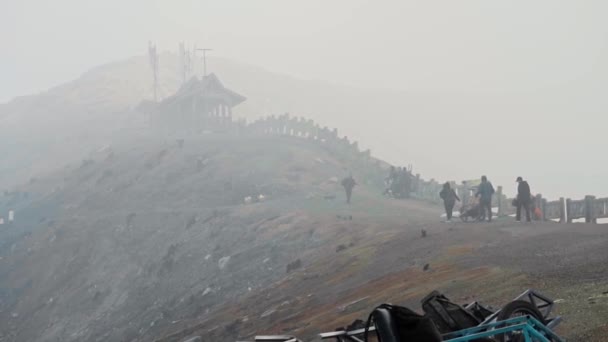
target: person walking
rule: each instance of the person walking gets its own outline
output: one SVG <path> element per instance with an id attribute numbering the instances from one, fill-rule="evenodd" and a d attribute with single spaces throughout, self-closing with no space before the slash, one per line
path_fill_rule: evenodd
<path id="1" fill-rule="evenodd" d="M 488 181 L 485 175 L 481 177 L 481 183 L 475 196 L 480 198 L 480 213 L 481 211 L 480 219 L 485 220 L 487 214 L 488 221 L 491 222 L 492 220 L 492 197 L 495 192 L 495 190 L 491 182 Z"/>
<path id="2" fill-rule="evenodd" d="M 439 194 L 441 199 L 443 200 L 446 213 L 446 218 L 447 218 L 446 222 L 451 222 L 452 217 L 453 213 L 453 209 L 456 201 L 460 201 L 460 199 L 453 188 L 451 188 L 450 183 L 446 182 L 443 186 L 443 188 Z"/>
<path id="3" fill-rule="evenodd" d="M 341 183 L 345 190 L 346 194 L 347 205 L 348 203 L 349 205 L 351 201 L 352 191 L 356 184 L 357 184 L 352 175 L 349 175 L 349 176 L 343 179 Z"/>
<path id="4" fill-rule="evenodd" d="M 516 221 L 519 222 L 521 221 L 521 211 L 523 207 L 526 213 L 526 218 L 527 222 L 531 222 L 531 215 L 530 211 L 531 203 L 531 192 L 530 187 L 527 181 L 524 181 L 522 177 L 519 177 L 515 180 L 518 184 L 517 202 L 516 217 Z"/>

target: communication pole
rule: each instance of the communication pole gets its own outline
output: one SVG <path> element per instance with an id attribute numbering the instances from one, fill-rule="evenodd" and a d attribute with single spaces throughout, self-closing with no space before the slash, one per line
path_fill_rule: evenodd
<path id="1" fill-rule="evenodd" d="M 192 68 L 193 70 L 192 62 L 193 58 L 192 57 L 192 52 L 187 48 L 183 42 L 179 44 L 179 48 L 180 68 L 179 72 L 182 79 L 182 84 L 187 82 L 192 75 Z"/>
<path id="2" fill-rule="evenodd" d="M 149 50 L 148 48 L 149 56 L 149 60 L 153 73 L 153 88 L 154 100 L 156 103 L 157 99 L 158 79 L 158 61 L 159 61 L 157 52 L 156 45 L 153 45 L 151 41 L 149 41 Z"/>
<path id="3" fill-rule="evenodd" d="M 206 52 L 208 51 L 212 51 L 212 49 L 204 48 L 200 48 L 202 49 L 196 49 L 196 51 L 202 51 L 203 53 L 203 77 L 207 76 L 206 61 Z"/>

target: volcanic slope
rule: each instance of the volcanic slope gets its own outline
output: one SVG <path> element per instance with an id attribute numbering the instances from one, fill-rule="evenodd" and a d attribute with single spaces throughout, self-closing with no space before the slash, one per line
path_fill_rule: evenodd
<path id="1" fill-rule="evenodd" d="M 0 263 L 0 336 L 6 341 L 181 341 L 190 336 L 202 336 L 204 341 L 231 341 L 250 338 L 257 333 L 291 333 L 311 341 L 319 331 L 330 330 L 364 317 L 377 303 L 392 302 L 418 307 L 418 300 L 435 288 L 457 301 L 481 300 L 498 306 L 531 286 L 561 300 L 557 310 L 567 318 L 560 333 L 585 342 L 604 335 L 608 316 L 606 276 L 608 234 L 600 225 L 561 225 L 557 224 L 513 225 L 508 219 L 491 224 L 439 224 L 440 207 L 414 200 L 392 200 L 381 196 L 384 173 L 376 164 L 333 152 L 318 144 L 295 138 L 257 137 L 232 138 L 210 135 L 186 140 L 182 146 L 173 141 L 146 139 L 109 146 L 70 166 L 5 193 L 0 199 L 0 207 L 10 202 L 18 209 L 15 223 L 0 233 L 4 243 Z M 346 204 L 339 180 L 351 171 L 358 182 L 351 205 Z M 246 204 L 244 198 L 262 193 L 263 202 Z"/>

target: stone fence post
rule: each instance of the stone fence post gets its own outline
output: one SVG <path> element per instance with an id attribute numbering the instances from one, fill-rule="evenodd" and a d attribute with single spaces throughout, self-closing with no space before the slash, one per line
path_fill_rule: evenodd
<path id="1" fill-rule="evenodd" d="M 585 222 L 590 223 L 597 223 L 597 220 L 595 216 L 595 196 L 585 196 Z"/>
<path id="2" fill-rule="evenodd" d="M 561 196 L 559 200 L 560 204 L 560 223 L 566 223 L 566 202 L 564 198 L 562 197 Z"/>
<path id="3" fill-rule="evenodd" d="M 497 190 L 496 193 L 497 197 L 498 213 L 497 212 L 498 217 L 499 217 L 503 216 L 504 212 L 503 193 L 503 187 L 501 186 L 497 186 Z"/>

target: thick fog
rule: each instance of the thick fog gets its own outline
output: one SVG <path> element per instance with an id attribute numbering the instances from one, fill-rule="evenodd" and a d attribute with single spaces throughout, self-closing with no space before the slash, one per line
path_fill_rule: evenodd
<path id="1" fill-rule="evenodd" d="M 397 165 L 412 164 L 424 177 L 442 180 L 461 180 L 486 174 L 496 184 L 514 188 L 517 175 L 528 179 L 534 191 L 553 197 L 563 196 L 608 195 L 608 164 L 604 159 L 607 99 L 604 94 L 608 71 L 608 25 L 604 19 L 608 4 L 600 1 L 516 1 L 500 2 L 478 1 L 414 1 L 312 0 L 295 2 L 279 1 L 125 1 L 121 0 L 3 1 L 0 13 L 0 76 L 0 102 L 8 102 L 16 96 L 35 94 L 74 79 L 95 66 L 145 54 L 148 40 L 155 42 L 160 50 L 176 50 L 178 42 L 210 48 L 217 61 L 215 71 L 212 58 L 209 67 L 222 78 L 219 59 L 231 60 L 302 80 L 317 80 L 305 88 L 334 89 L 333 93 L 301 94 L 303 99 L 317 98 L 318 109 L 308 105 L 307 112 L 297 112 L 301 104 L 287 105 L 267 92 L 270 114 L 291 113 L 300 116 L 309 116 L 336 127 L 388 162 Z M 361 96 L 333 97 L 344 89 Z M 261 101 L 251 94 L 243 93 L 252 101 Z M 53 133 L 42 130 L 36 136 Z"/>

